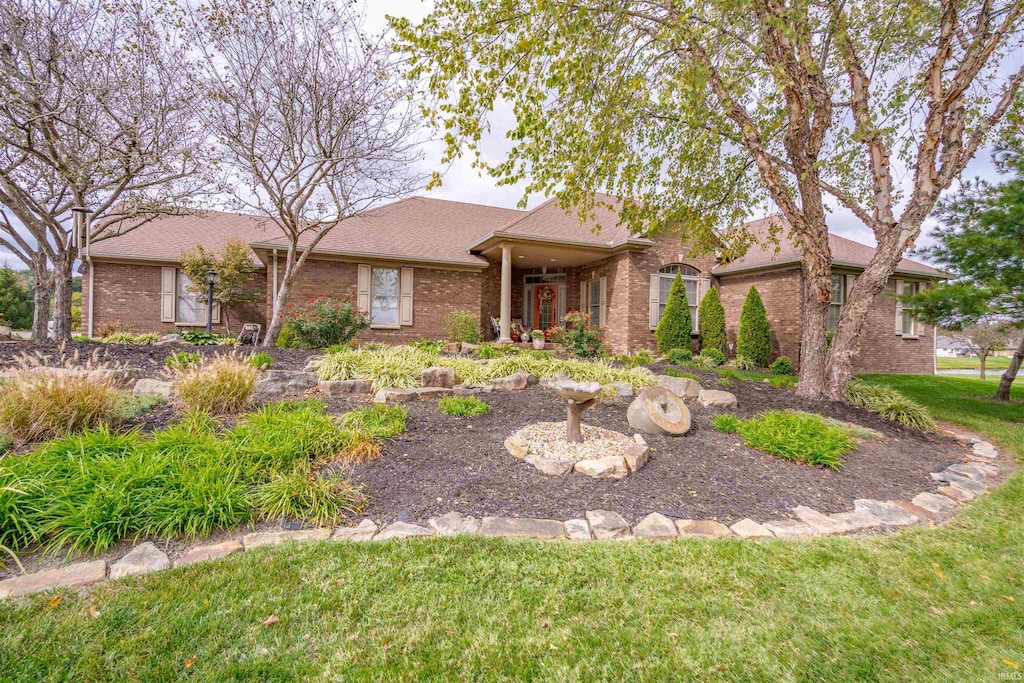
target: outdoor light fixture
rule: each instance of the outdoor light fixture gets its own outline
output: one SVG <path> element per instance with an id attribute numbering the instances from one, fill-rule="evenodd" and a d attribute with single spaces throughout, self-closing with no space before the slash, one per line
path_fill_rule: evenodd
<path id="1" fill-rule="evenodd" d="M 213 300 L 214 296 L 214 288 L 217 278 L 217 274 L 215 270 L 211 268 L 206 272 L 206 281 L 208 288 L 207 322 L 206 329 L 207 333 L 212 333 Z"/>

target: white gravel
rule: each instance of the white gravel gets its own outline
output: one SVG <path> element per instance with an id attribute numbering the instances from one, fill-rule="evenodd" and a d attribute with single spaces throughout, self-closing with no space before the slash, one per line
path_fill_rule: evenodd
<path id="1" fill-rule="evenodd" d="M 619 432 L 599 427 L 582 424 L 581 429 L 584 440 L 583 444 L 571 443 L 565 440 L 566 422 L 541 422 L 528 425 L 518 431 L 513 435 L 527 445 L 530 453 L 554 460 L 576 462 L 583 460 L 623 455 L 630 446 L 635 443 L 632 437 Z"/>

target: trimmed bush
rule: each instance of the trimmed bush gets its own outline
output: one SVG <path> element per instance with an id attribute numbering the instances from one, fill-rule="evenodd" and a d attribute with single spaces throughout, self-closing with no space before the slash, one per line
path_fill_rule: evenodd
<path id="1" fill-rule="evenodd" d="M 461 342 L 475 344 L 479 344 L 483 338 L 479 315 L 467 310 L 458 310 L 447 313 L 442 319 L 442 321 L 446 342 Z"/>
<path id="2" fill-rule="evenodd" d="M 314 298 L 299 311 L 288 316 L 288 325 L 293 331 L 300 346 L 308 348 L 321 348 L 350 342 L 358 332 L 369 327 L 369 317 L 355 308 L 352 301 L 321 296 Z"/>
<path id="3" fill-rule="evenodd" d="M 713 420 L 713 426 L 720 431 L 731 431 L 733 427 L 749 446 L 776 456 L 808 464 L 824 466 L 835 470 L 840 468 L 842 456 L 855 448 L 856 442 L 848 430 L 832 425 L 817 415 L 793 411 L 769 410 L 749 420 L 726 421 L 719 423 Z"/>
<path id="4" fill-rule="evenodd" d="M 683 347 L 685 348 L 677 348 L 669 350 L 666 356 L 670 364 L 679 365 L 691 361 L 693 357 L 692 349 Z"/>
<path id="5" fill-rule="evenodd" d="M 777 376 L 793 374 L 793 366 L 791 360 L 786 356 L 781 356 L 772 362 L 769 369 L 771 374 Z"/>
<path id="6" fill-rule="evenodd" d="M 847 396 L 852 403 L 884 417 L 909 427 L 925 431 L 935 431 L 937 426 L 927 409 L 903 395 L 897 390 L 882 386 L 868 384 L 864 382 L 850 382 L 846 389 Z"/>
<path id="7" fill-rule="evenodd" d="M 740 319 L 736 353 L 749 358 L 756 363 L 757 367 L 767 367 L 770 361 L 771 351 L 771 330 L 763 303 L 756 287 L 751 286 L 743 305 Z"/>
<path id="8" fill-rule="evenodd" d="M 202 363 L 194 364 L 178 372 L 173 381 L 176 397 L 187 410 L 217 414 L 237 412 L 246 406 L 252 395 L 257 377 L 257 370 L 252 365 L 231 355 L 216 356 Z"/>
<path id="9" fill-rule="evenodd" d="M 681 348 L 692 348 L 691 336 L 692 332 L 692 321 L 684 283 L 681 275 L 677 273 L 671 288 L 669 298 L 664 311 L 656 329 L 655 334 L 659 353 L 666 354 L 671 350 Z"/>
<path id="10" fill-rule="evenodd" d="M 711 287 L 699 304 L 699 343 L 701 350 L 713 348 L 725 354 L 727 346 L 727 341 L 724 311 L 717 288 Z"/>
<path id="11" fill-rule="evenodd" d="M 101 372 L 90 372 L 88 368 L 74 374 L 27 368 L 18 371 L 16 375 L 4 383 L 0 403 L 0 432 L 16 443 L 28 443 L 56 437 L 118 422 L 123 414 L 123 406 L 129 395 L 117 388 L 112 378 Z"/>
<path id="12" fill-rule="evenodd" d="M 485 402 L 475 397 L 465 397 L 449 396 L 441 399 L 438 403 L 438 407 L 443 413 L 453 416 L 474 416 L 484 414 L 490 411 L 490 406 Z"/>

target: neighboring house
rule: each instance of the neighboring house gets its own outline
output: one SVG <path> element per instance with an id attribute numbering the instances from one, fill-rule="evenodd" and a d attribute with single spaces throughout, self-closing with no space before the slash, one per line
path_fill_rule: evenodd
<path id="1" fill-rule="evenodd" d="M 725 309 L 730 342 L 734 344 L 742 301 L 752 283 L 759 288 L 773 328 L 775 352 L 799 362 L 801 311 L 799 254 L 785 239 L 779 250 L 754 247 L 744 257 L 723 265 L 712 255 L 691 258 L 689 245 L 670 235 L 633 235 L 618 222 L 617 212 L 598 206 L 594 219 L 584 224 L 551 199 L 530 212 L 419 197 L 415 196 L 344 219 L 319 243 L 295 282 L 291 301 L 298 307 L 316 296 L 351 297 L 371 316 L 371 326 L 359 338 L 393 342 L 442 338 L 444 313 L 464 309 L 478 314 L 487 338 L 508 336 L 512 320 L 521 320 L 527 329 L 558 325 L 567 310 L 585 310 L 603 330 L 606 343 L 614 353 L 656 348 L 654 333 L 676 273 L 684 278 L 696 332 L 698 300 L 713 286 L 719 287 Z M 142 332 L 205 325 L 206 311 L 188 292 L 178 264 L 179 254 L 199 243 L 216 249 L 234 235 L 248 241 L 260 268 L 252 285 L 266 292 L 265 306 L 232 311 L 231 321 L 266 323 L 283 269 L 286 243 L 269 219 L 210 211 L 201 215 L 160 218 L 123 235 L 92 244 L 85 284 L 85 323 L 92 334 L 116 322 Z M 869 313 L 856 366 L 857 371 L 898 372 L 933 372 L 934 330 L 916 322 L 891 294 L 894 288 L 909 292 L 943 275 L 937 269 L 903 259 L 889 287 L 890 296 L 879 296 Z M 833 323 L 852 281 L 874 253 L 872 248 L 831 235 L 836 271 Z M 753 231 L 767 230 L 776 217 L 753 222 Z M 491 318 L 500 320 L 498 335 L 492 333 Z M 215 329 L 224 329 L 215 312 Z"/>
<path id="2" fill-rule="evenodd" d="M 953 357 L 973 355 L 973 351 L 966 343 L 951 336 L 939 334 L 936 339 L 936 355 L 940 357 Z"/>

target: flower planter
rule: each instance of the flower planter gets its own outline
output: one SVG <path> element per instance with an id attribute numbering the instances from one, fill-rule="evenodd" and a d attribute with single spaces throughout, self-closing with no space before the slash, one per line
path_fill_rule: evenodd
<path id="1" fill-rule="evenodd" d="M 532 340 L 533 348 L 537 350 L 544 350 L 545 346 L 545 338 L 540 338 L 534 337 Z"/>

